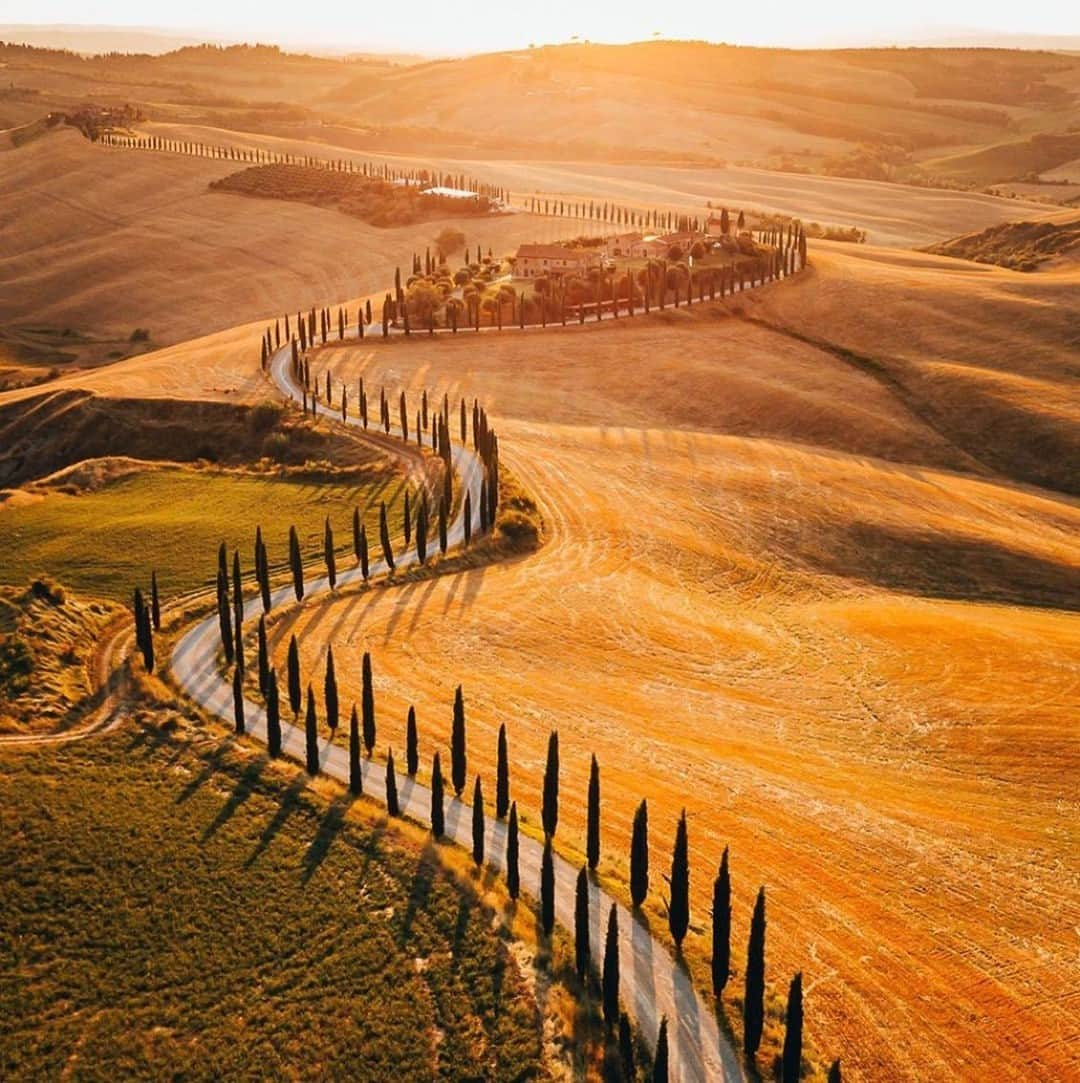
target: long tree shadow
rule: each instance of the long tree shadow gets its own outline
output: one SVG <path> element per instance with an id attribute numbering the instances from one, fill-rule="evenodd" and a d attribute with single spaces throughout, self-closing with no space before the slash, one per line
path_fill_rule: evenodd
<path id="1" fill-rule="evenodd" d="M 255 848 L 244 864 L 246 869 L 252 867 L 283 827 L 291 814 L 299 808 L 302 800 L 302 795 L 307 783 L 305 776 L 298 773 L 282 794 L 278 810 L 264 829 Z"/>
<path id="2" fill-rule="evenodd" d="M 266 760 L 260 758 L 248 764 L 236 780 L 233 790 L 213 820 L 204 830 L 201 842 L 207 842 L 233 816 L 238 808 L 246 801 L 257 788 Z"/>
<path id="3" fill-rule="evenodd" d="M 231 742 L 220 742 L 209 753 L 201 756 L 204 760 L 204 765 L 198 773 L 185 786 L 177 796 L 175 804 L 180 805 L 186 802 L 205 784 L 215 775 L 223 770 L 223 761 L 226 751 L 231 747 Z"/>
<path id="4" fill-rule="evenodd" d="M 353 800 L 352 795 L 347 792 L 336 796 L 327 809 L 320 822 L 313 838 L 303 859 L 303 873 L 301 879 L 304 884 L 309 881 L 325 859 L 334 840 L 344 823 L 346 813 Z"/>
<path id="5" fill-rule="evenodd" d="M 408 903 L 398 936 L 399 945 L 403 945 L 410 937 L 413 925 L 418 914 L 427 910 L 433 884 L 439 868 L 439 859 L 433 843 L 428 842 L 417 862 L 410 887 Z"/>

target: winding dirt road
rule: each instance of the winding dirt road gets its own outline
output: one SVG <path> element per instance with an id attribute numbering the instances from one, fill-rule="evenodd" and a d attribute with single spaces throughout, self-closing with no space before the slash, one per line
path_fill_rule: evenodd
<path id="1" fill-rule="evenodd" d="M 619 913 L 621 994 L 625 1006 L 649 1044 L 654 1046 L 661 1016 L 668 1017 L 672 1079 L 688 1081 L 742 1080 L 746 1077 L 739 1058 L 719 1028 L 712 1008 L 697 993 L 687 972 L 632 914 L 591 881 L 590 886 L 590 942 L 597 967 L 601 966 L 609 907 L 616 905 Z M 216 666 L 220 637 L 215 614 L 198 623 L 179 640 L 169 661 L 172 673 L 183 690 L 205 709 L 228 723 L 233 717 L 232 686 Z M 574 929 L 576 868 L 559 855 L 555 855 L 556 919 L 565 929 Z M 422 824 L 430 821 L 431 791 L 407 776 L 397 775 L 397 787 L 402 813 Z M 478 507 L 483 476 L 482 463 L 467 447 L 452 445 L 453 465 L 462 485 L 467 486 L 474 507 Z M 520 837 L 519 866 L 523 885 L 534 897 L 538 896 L 543 847 L 524 833 Z M 446 807 L 446 836 L 468 849 L 472 844 L 471 809 L 451 796 Z M 485 848 L 488 864 L 505 873 L 506 824 L 487 816 Z M 347 751 L 324 740 L 320 748 L 320 769 L 345 784 L 350 776 Z M 273 356 L 270 367 L 272 379 L 286 396 L 297 399 L 302 392 L 291 377 L 290 349 L 284 347 Z M 385 765 L 363 761 L 363 792 L 378 801 L 385 801 Z M 303 761 L 306 736 L 302 730 L 282 719 L 282 754 Z M 260 705 L 244 700 L 246 734 L 266 743 L 266 714 Z M 306 585 L 303 605 L 331 592 L 329 581 L 322 577 Z M 447 533 L 451 547 L 464 541 L 464 517 L 460 510 Z M 245 600 L 244 620 L 256 621 L 262 610 L 258 596 Z M 292 587 L 282 587 L 272 594 L 273 608 L 288 605 L 293 597 Z M 338 574 L 338 583 L 346 584 L 361 579 L 358 567 Z M 395 557 L 399 569 L 415 562 L 415 551 L 410 550 Z M 318 403 L 319 412 L 340 422 L 340 413 Z M 371 575 L 385 574 L 386 568 L 382 561 L 371 564 Z M 359 418 L 348 417 L 349 424 L 359 424 Z"/>

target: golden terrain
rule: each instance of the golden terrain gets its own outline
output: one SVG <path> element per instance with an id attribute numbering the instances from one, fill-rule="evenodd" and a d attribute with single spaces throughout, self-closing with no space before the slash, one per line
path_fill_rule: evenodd
<path id="1" fill-rule="evenodd" d="M 702 981 L 710 885 L 724 845 L 732 849 L 736 966 L 741 971 L 750 908 L 759 883 L 769 890 L 768 981 L 779 992 L 798 968 L 807 982 L 807 1034 L 821 1055 L 841 1054 L 847 1078 L 1070 1078 L 1080 1073 L 1075 1020 L 1080 886 L 1077 837 L 1080 687 L 1080 505 L 1077 501 L 1080 272 L 1069 266 L 1031 276 L 898 249 L 813 244 L 808 274 L 728 303 L 562 331 L 367 342 L 315 354 L 314 371 L 482 401 L 500 435 L 504 460 L 542 507 L 547 542 L 535 555 L 446 577 L 307 604 L 274 624 L 279 666 L 290 630 L 302 631 L 304 674 L 321 683 L 324 648 L 333 641 L 344 704 L 358 696 L 360 654 L 373 652 L 381 742 L 402 749 L 407 705 L 417 705 L 424 767 L 448 739 L 454 685 L 465 685 L 471 770 L 493 778 L 497 725 L 509 727 L 515 797 L 535 818 L 548 731 L 560 730 L 563 769 L 560 844 L 581 850 L 589 753 L 600 759 L 604 800 L 604 870 L 625 878 L 631 813 L 642 796 L 650 800 L 653 900 L 660 895 L 679 809 L 689 811 L 694 915 L 690 967 Z M 210 195 L 205 184 L 231 164 L 92 147 L 71 131 L 46 136 L 4 159 L 14 196 L 6 215 L 1 319 L 32 312 L 34 321 L 120 333 L 137 324 L 173 346 L 49 384 L 121 397 L 257 402 L 274 392 L 258 368 L 259 322 L 212 334 L 223 326 L 382 289 L 435 230 L 377 231 L 332 212 Z M 887 243 L 916 245 L 1028 213 L 1014 200 L 786 175 L 783 207 L 811 217 L 801 202 L 823 192 L 842 224 L 889 219 Z M 507 163 L 536 187 L 667 206 L 726 195 L 723 172 Z M 487 223 L 492 245 L 568 233 L 572 224 L 520 216 Z M 5 407 L 42 392 L 26 388 L 0 397 Z M 53 213 L 28 218 L 36 190 Z M 470 243 L 490 242 L 469 222 Z"/>

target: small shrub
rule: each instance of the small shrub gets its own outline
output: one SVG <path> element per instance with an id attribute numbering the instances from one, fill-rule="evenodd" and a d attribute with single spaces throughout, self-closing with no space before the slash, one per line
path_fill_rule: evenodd
<path id="1" fill-rule="evenodd" d="M 129 341 L 133 343 L 149 341 L 150 333 L 148 329 L 142 328 L 137 328 L 131 333 Z"/>
<path id="2" fill-rule="evenodd" d="M 272 432 L 265 437 L 262 444 L 261 454 L 265 457 L 280 463 L 285 461 L 290 449 L 290 442 L 288 436 L 281 432 Z"/>
<path id="3" fill-rule="evenodd" d="M 283 414 L 283 407 L 279 404 L 268 400 L 264 400 L 253 407 L 250 414 L 250 422 L 252 430 L 256 435 L 263 435 L 277 428 Z"/>
<path id="4" fill-rule="evenodd" d="M 34 667 L 34 657 L 28 644 L 18 635 L 13 634 L 0 636 L 0 695 L 13 698 L 25 692 L 29 686 L 29 679 Z"/>

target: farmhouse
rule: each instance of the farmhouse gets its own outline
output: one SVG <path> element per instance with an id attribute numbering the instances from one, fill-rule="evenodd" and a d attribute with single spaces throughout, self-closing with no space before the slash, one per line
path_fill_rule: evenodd
<path id="1" fill-rule="evenodd" d="M 603 250 L 606 257 L 611 258 L 619 257 L 623 258 L 640 259 L 660 258 L 667 254 L 668 246 L 655 236 L 644 236 L 640 233 L 627 233 L 605 239 Z"/>
<path id="2" fill-rule="evenodd" d="M 598 249 L 574 249 L 559 245 L 548 245 L 528 244 L 519 246 L 514 261 L 514 276 L 519 277 L 535 277 L 551 274 L 581 273 L 601 263 L 601 255 Z"/>

